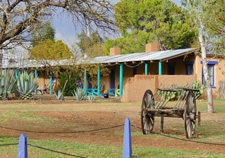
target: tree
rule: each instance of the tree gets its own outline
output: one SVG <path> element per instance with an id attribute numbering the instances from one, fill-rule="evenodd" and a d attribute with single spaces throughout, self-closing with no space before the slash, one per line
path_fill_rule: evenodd
<path id="1" fill-rule="evenodd" d="M 84 21 L 87 19 L 91 23 L 93 27 L 96 26 L 101 29 L 106 30 L 114 30 L 114 23 L 111 17 L 111 12 L 112 6 L 108 0 L 101 1 L 97 0 L 59 0 L 61 1 L 55 0 L 39 0 L 35 1 L 25 0 L 9 0 L 7 1 L 1 1 L 0 4 L 0 48 L 6 48 L 13 45 L 13 44 L 17 44 L 22 41 L 27 40 L 28 36 L 33 28 L 33 26 L 41 22 L 45 19 L 52 15 L 54 12 L 59 11 L 61 7 L 65 12 L 62 14 L 67 14 L 73 18 L 75 22 L 76 20 L 76 25 L 84 25 Z"/>
<path id="2" fill-rule="evenodd" d="M 31 37 L 31 43 L 34 48 L 38 43 L 39 42 L 45 41 L 49 39 L 53 41 L 54 43 L 55 41 L 55 30 L 51 25 L 49 21 L 48 21 L 42 25 L 40 24 L 39 23 L 33 31 L 32 30 Z"/>
<path id="3" fill-rule="evenodd" d="M 191 26 L 190 22 L 190 18 L 187 13 L 189 13 L 180 7 L 177 7 L 173 2 L 166 0 L 153 0 L 149 1 L 143 0 L 138 1 L 134 0 L 122 0 L 116 4 L 114 9 L 115 15 L 114 14 L 116 24 L 122 33 L 122 37 L 115 40 L 108 40 L 106 43 L 107 52 L 112 45 L 112 43 L 116 46 L 121 46 L 121 53 L 129 53 L 143 51 L 146 43 L 154 42 L 158 42 L 160 46 L 160 50 L 183 48 L 191 47 L 190 45 L 196 37 L 196 29 Z"/>
<path id="4" fill-rule="evenodd" d="M 64 95 L 62 96 L 66 95 L 64 96 L 72 96 L 72 93 L 74 93 L 74 91 L 77 87 L 77 84 L 80 78 L 78 78 L 80 77 L 76 75 L 78 74 L 71 74 L 70 72 L 71 76 L 72 75 L 70 80 L 68 80 L 68 76 L 70 79 L 70 75 L 68 75 L 69 73 L 68 71 L 63 71 L 65 72 L 59 72 L 59 84 L 57 88 L 59 90 L 62 92 L 63 88 L 63 87 L 67 81 L 67 83 L 64 91 Z"/>
<path id="5" fill-rule="evenodd" d="M 210 51 L 214 52 L 216 54 L 220 54 L 224 55 L 225 45 L 225 1 L 223 0 L 209 0 L 203 6 L 204 12 L 204 16 L 202 16 L 203 20 L 206 24 L 205 23 L 205 27 L 210 36 L 211 46 L 211 47 Z"/>
<path id="6" fill-rule="evenodd" d="M 68 46 L 61 41 L 63 40 L 58 40 L 55 44 L 52 40 L 48 39 L 48 40 L 40 42 L 31 50 L 30 57 L 37 60 L 55 60 L 70 59 L 72 55 L 73 58 L 73 53 L 69 50 Z"/>
<path id="7" fill-rule="evenodd" d="M 44 70 L 49 74 L 58 78 L 59 74 L 60 70 L 67 71 L 71 70 L 69 71 L 71 72 L 65 74 L 68 75 L 65 82 L 64 81 L 64 85 L 60 85 L 60 86 L 62 90 L 62 100 L 64 100 L 64 91 L 68 82 L 71 78 L 71 73 L 77 73 L 77 69 L 76 71 L 70 68 L 71 64 L 75 64 L 75 59 L 73 54 L 69 49 L 67 45 L 65 44 L 60 40 L 56 41 L 56 43 L 49 39 L 45 40 L 47 41 L 41 41 L 31 50 L 30 57 L 31 58 L 35 59 L 40 65 L 44 65 Z M 62 62 L 63 58 L 64 60 L 66 59 L 65 63 Z"/>
<path id="8" fill-rule="evenodd" d="M 78 46 L 80 50 L 83 55 L 86 55 L 91 58 L 98 56 L 104 55 L 103 54 L 106 50 L 105 51 L 104 40 L 99 34 L 98 31 L 94 31 L 96 32 L 93 32 L 90 36 L 89 38 L 83 31 L 81 34 L 78 34 L 78 38 L 79 42 L 77 43 L 77 47 Z"/>
<path id="9" fill-rule="evenodd" d="M 208 71 L 207 64 L 208 63 L 206 55 L 207 55 L 206 48 L 206 37 L 208 36 L 204 36 L 204 31 L 206 34 L 206 29 L 207 23 L 205 23 L 203 19 L 204 15 L 206 18 L 207 14 L 204 13 L 204 6 L 207 5 L 207 1 L 203 0 L 186 0 L 187 2 L 192 15 L 195 26 L 198 28 L 198 36 L 201 47 L 201 53 L 203 64 L 203 71 L 204 77 L 206 84 L 208 99 L 208 111 L 209 113 L 213 113 L 213 101 L 212 90 Z"/>

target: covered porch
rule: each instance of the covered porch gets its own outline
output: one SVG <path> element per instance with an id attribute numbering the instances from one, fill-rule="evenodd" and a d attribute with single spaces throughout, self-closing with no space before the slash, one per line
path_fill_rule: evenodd
<path id="1" fill-rule="evenodd" d="M 195 49 L 193 48 L 173 50 L 161 51 L 155 51 L 152 47 L 152 43 L 150 49 L 146 45 L 146 52 L 142 53 L 124 54 L 120 56 L 120 48 L 111 48 L 110 52 L 110 56 L 104 56 L 96 57 L 90 64 L 103 64 L 108 67 L 111 71 L 109 75 L 105 77 L 101 77 L 100 71 L 101 67 L 98 67 L 98 72 L 97 77 L 95 83 L 97 85 L 96 88 L 91 88 L 94 95 L 98 96 L 102 96 L 104 90 L 108 90 L 109 94 L 114 95 L 116 94 L 115 91 L 119 92 L 119 96 L 122 97 L 123 95 L 124 84 L 130 80 L 130 79 L 136 75 L 194 75 L 194 65 L 195 57 L 194 53 Z M 86 94 L 91 94 L 87 91 L 90 91 L 90 87 L 87 87 L 88 83 L 87 77 L 87 73 L 88 72 L 84 71 L 84 90 Z"/>

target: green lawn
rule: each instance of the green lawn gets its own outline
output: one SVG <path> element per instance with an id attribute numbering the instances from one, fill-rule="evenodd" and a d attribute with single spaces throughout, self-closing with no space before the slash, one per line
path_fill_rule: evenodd
<path id="1" fill-rule="evenodd" d="M 71 142 L 60 141 L 36 140 L 28 140 L 28 144 L 44 147 L 45 148 L 63 152 L 66 153 L 79 156 L 93 158 L 117 158 L 122 157 L 122 146 L 102 145 L 87 144 Z M 200 151 L 182 150 L 168 149 L 145 147 L 132 147 L 133 158 L 139 158 L 160 157 L 158 158 L 173 157 L 224 157 L 225 154 L 205 152 Z M 28 146 L 28 156 L 31 158 L 37 158 L 41 157 L 48 158 L 57 158 L 66 157 L 66 155 L 40 149 L 34 147 Z M 1 156 L 16 157 L 17 155 L 18 146 L 5 146 L 0 148 Z M 0 137 L 0 142 L 5 144 L 10 143 L 16 143 L 19 141 L 15 138 L 5 137 Z"/>

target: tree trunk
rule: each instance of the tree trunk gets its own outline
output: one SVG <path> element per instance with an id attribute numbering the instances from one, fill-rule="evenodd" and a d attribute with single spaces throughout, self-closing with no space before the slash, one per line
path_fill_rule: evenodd
<path id="1" fill-rule="evenodd" d="M 199 35 L 198 33 L 200 43 L 201 45 L 201 51 L 203 63 L 203 72 L 206 85 L 208 98 L 208 113 L 213 113 L 213 100 L 212 91 L 209 75 L 207 65 L 208 61 L 207 63 L 206 53 L 205 42 L 203 38 L 203 31 L 204 27 L 201 21 L 201 19 L 199 19 L 199 23 L 200 23 L 198 30 L 199 28 Z"/>
<path id="2" fill-rule="evenodd" d="M 62 89 L 62 93 L 61 100 L 64 100 L 64 91 L 67 84 L 69 80 L 69 78 L 68 78 L 65 83 Z"/>

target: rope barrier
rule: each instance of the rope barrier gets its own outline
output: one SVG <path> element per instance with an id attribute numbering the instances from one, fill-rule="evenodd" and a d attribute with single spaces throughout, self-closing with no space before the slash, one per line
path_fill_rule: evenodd
<path id="1" fill-rule="evenodd" d="M 63 152 L 58 151 L 50 149 L 35 145 L 30 144 L 26 144 L 32 147 L 38 148 L 43 150 L 52 152 L 64 155 L 69 156 L 81 158 L 87 158 L 85 157 L 79 156 L 71 154 L 70 154 Z"/>
<path id="2" fill-rule="evenodd" d="M 11 128 L 7 127 L 0 126 L 0 128 L 3 128 L 11 130 L 21 131 L 25 132 L 40 133 L 53 133 L 51 134 L 58 133 L 78 133 L 91 132 L 105 130 L 115 128 L 117 128 L 125 125 L 123 124 L 121 125 L 113 126 L 105 128 L 97 129 L 82 131 L 65 132 L 50 132 L 36 131 L 32 131 L 16 129 Z M 158 135 L 170 138 L 179 140 L 184 141 L 196 143 L 212 145 L 216 145 L 225 146 L 225 144 L 212 143 L 206 142 L 199 142 L 197 141 L 184 139 L 171 136 L 164 134 L 155 134 Z M 45 150 L 57 153 L 62 154 L 69 156 L 79 157 L 80 158 L 85 158 L 80 156 L 79 156 L 66 153 L 49 149 L 42 147 L 30 144 L 27 144 L 30 146 Z M 0 144 L 0 148 L 2 146 L 4 146 L 18 145 L 18 143 L 12 143 L 10 144 Z M 131 125 L 132 127 L 142 130 L 142 128 L 137 126 L 138 125 Z"/>
<path id="3" fill-rule="evenodd" d="M 0 144 L 0 148 L 2 146 L 7 146 L 18 145 L 18 143 L 12 143 L 10 144 Z"/>
<path id="4" fill-rule="evenodd" d="M 206 142 L 200 142 L 192 140 L 184 139 L 171 136 L 164 134 L 155 134 L 157 135 L 161 135 L 162 136 L 171 138 L 184 141 L 190 142 L 203 144 L 214 145 L 218 145 L 225 146 L 225 144 L 212 143 Z M 131 126 L 136 128 L 142 130 L 142 128 L 135 125 L 131 125 Z M 146 131 L 148 131 L 147 129 Z"/>
<path id="5" fill-rule="evenodd" d="M 116 128 L 123 126 L 125 125 L 123 124 L 121 125 L 113 126 L 99 129 L 95 129 L 83 131 L 78 131 L 64 132 L 51 132 L 37 131 L 24 130 L 20 129 L 15 129 L 13 128 L 0 126 L 0 128 L 11 130 L 13 130 L 23 132 L 38 133 L 46 133 L 50 134 L 48 133 L 52 134 L 56 134 L 71 133 L 79 133 L 92 132 L 104 130 Z"/>

